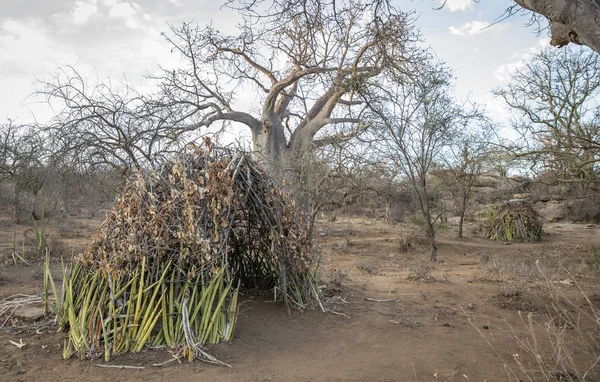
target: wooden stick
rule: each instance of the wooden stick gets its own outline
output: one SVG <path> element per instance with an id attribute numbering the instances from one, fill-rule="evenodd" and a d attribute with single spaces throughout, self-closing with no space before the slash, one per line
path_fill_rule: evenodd
<path id="1" fill-rule="evenodd" d="M 325 312 L 328 312 L 336 315 L 340 315 L 346 317 L 346 318 L 350 318 L 349 316 L 343 313 L 334 311 L 329 309 L 325 309 Z"/>
<path id="2" fill-rule="evenodd" d="M 379 299 L 369 298 L 365 298 L 366 301 L 377 302 L 400 302 L 400 300 L 386 299 Z"/>
<path id="3" fill-rule="evenodd" d="M 176 361 L 180 363 L 182 362 L 177 358 L 172 358 L 168 360 L 160 363 L 156 363 L 152 365 L 155 367 L 161 367 Z"/>
<path id="4" fill-rule="evenodd" d="M 97 364 L 95 365 L 96 367 L 107 368 L 128 369 L 132 369 L 137 370 L 145 369 L 145 367 L 137 366 L 119 365 L 107 365 Z"/>

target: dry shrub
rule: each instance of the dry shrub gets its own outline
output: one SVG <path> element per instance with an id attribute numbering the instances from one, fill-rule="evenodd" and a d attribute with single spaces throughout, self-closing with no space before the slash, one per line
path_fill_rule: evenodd
<path id="1" fill-rule="evenodd" d="M 410 268 L 407 280 L 414 281 L 430 281 L 434 280 L 431 274 L 432 270 L 432 266 L 430 262 L 422 262 Z"/>
<path id="2" fill-rule="evenodd" d="M 504 256 L 486 256 L 483 260 L 483 272 L 477 275 L 476 279 L 480 281 L 501 282 L 511 281 L 526 282 L 534 282 L 540 280 L 541 276 L 538 271 L 536 266 L 536 262 L 533 258 L 534 254 L 532 254 L 532 258 L 516 259 Z M 550 266 L 545 260 L 540 266 Z"/>
<path id="3" fill-rule="evenodd" d="M 538 299 L 529 288 L 522 284 L 517 285 L 502 285 L 499 289 L 498 293 L 492 297 L 492 301 L 498 306 L 503 309 L 508 309 L 527 312 L 534 312 L 538 311 Z"/>
<path id="4" fill-rule="evenodd" d="M 399 222 L 404 222 L 408 216 L 414 215 L 418 210 L 418 205 L 413 192 L 410 187 L 398 187 L 390 190 L 389 195 L 390 204 L 389 205 L 390 208 L 388 216 L 389 221 L 398 223 Z"/>
<path id="5" fill-rule="evenodd" d="M 549 283 L 547 287 L 551 294 L 551 299 L 546 308 L 546 313 L 536 317 L 533 313 L 525 314 L 518 312 L 523 325 L 527 331 L 525 336 L 517 334 L 513 329 L 513 337 L 522 352 L 530 357 L 512 357 L 520 373 L 527 376 L 528 380 L 561 381 L 600 381 L 600 311 L 590 300 L 585 292 L 580 289 L 581 296 L 587 302 L 582 305 L 569 297 L 558 287 Z"/>
<path id="6" fill-rule="evenodd" d="M 421 233 L 414 230 L 410 230 L 406 232 L 402 231 L 398 240 L 398 247 L 399 251 L 403 253 L 407 252 L 411 249 L 418 248 L 416 247 L 428 244 L 428 241 L 424 234 Z"/>
<path id="7" fill-rule="evenodd" d="M 103 345 L 105 357 L 125 351 L 141 351 L 146 344 L 184 347 L 187 358 L 202 357 L 198 345 L 231 339 L 237 316 L 237 298 L 239 289 L 275 290 L 276 297 L 281 296 L 289 313 L 290 308 L 304 309 L 317 298 L 316 261 L 305 218 L 289 195 L 274 185 L 246 154 L 193 147 L 157 172 L 143 171 L 129 183 L 101 227 L 101 231 L 87 251 L 79 256 L 72 272 L 66 275 L 65 309 L 62 327 L 70 327 L 68 347 L 83 358 L 94 358 Z"/>
<path id="8" fill-rule="evenodd" d="M 496 349 L 492 335 L 483 333 L 476 324 L 473 317 L 468 317 L 469 321 L 495 352 L 499 359 L 504 365 L 508 381 L 600 381 L 600 308 L 576 281 L 572 281 L 572 286 L 566 286 L 548 278 L 541 267 L 537 270 L 544 281 L 543 290 L 538 292 L 538 302 L 544 299 L 545 303 L 532 304 L 528 293 L 516 288 L 508 289 L 494 298 L 498 304 L 507 304 L 506 308 L 519 309 L 518 315 L 522 325 L 521 329 L 510 325 L 510 334 L 517 348 L 507 354 Z M 579 293 L 579 302 L 572 294 Z M 577 289 L 569 293 L 564 291 L 573 288 Z M 525 314 L 520 310 L 531 311 Z"/>
<path id="9" fill-rule="evenodd" d="M 404 253 L 408 251 L 409 249 L 413 248 L 413 244 L 411 238 L 403 235 L 402 234 L 398 240 L 398 247 L 400 252 Z"/>
<path id="10" fill-rule="evenodd" d="M 489 209 L 487 217 L 487 226 L 485 232 L 485 237 L 492 240 L 510 242 L 516 241 L 533 242 L 540 240 L 542 231 L 542 220 L 539 214 L 529 205 L 508 203 L 503 205 L 496 211 Z"/>
<path id="11" fill-rule="evenodd" d="M 343 283 L 347 280 L 348 276 L 348 272 L 345 270 L 337 268 L 334 268 L 329 271 L 325 281 L 326 281 L 331 284 L 338 287 L 343 285 Z"/>
<path id="12" fill-rule="evenodd" d="M 62 256 L 69 255 L 71 251 L 71 250 L 65 241 L 59 238 L 57 238 L 53 236 L 51 236 L 48 240 L 47 245 L 52 254 Z"/>
<path id="13" fill-rule="evenodd" d="M 376 272 L 377 268 L 370 262 L 364 261 L 356 264 L 357 268 L 360 270 L 370 274 Z"/>
<path id="14" fill-rule="evenodd" d="M 568 204 L 567 213 L 567 218 L 573 221 L 579 222 L 600 223 L 600 197 L 596 195 L 586 197 L 582 197 L 571 200 Z"/>

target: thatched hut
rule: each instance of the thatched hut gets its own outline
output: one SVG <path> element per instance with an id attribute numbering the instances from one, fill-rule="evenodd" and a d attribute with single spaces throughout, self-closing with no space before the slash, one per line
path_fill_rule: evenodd
<path id="1" fill-rule="evenodd" d="M 497 241 L 510 242 L 516 241 L 529 242 L 539 241 L 541 237 L 543 224 L 541 216 L 530 205 L 519 203 L 505 203 L 496 210 L 491 208 L 488 210 L 485 234 L 486 238 Z"/>
<path id="2" fill-rule="evenodd" d="M 193 147 L 159 170 L 141 172 L 129 183 L 102 225 L 100 233 L 86 252 L 80 255 L 66 279 L 64 303 L 60 314 L 63 328 L 69 328 L 69 339 L 65 356 L 76 352 L 83 358 L 104 354 L 105 358 L 126 351 L 141 351 L 146 345 L 177 347 L 189 358 L 208 358 L 199 345 L 214 343 L 232 338 L 237 317 L 238 292 L 249 289 L 273 290 L 288 310 L 305 308 L 318 299 L 316 280 L 316 259 L 303 215 L 288 194 L 274 185 L 245 153 Z"/>

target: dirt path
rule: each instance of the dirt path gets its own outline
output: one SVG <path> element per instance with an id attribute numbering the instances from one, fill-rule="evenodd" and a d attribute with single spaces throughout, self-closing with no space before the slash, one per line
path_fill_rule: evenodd
<path id="1" fill-rule="evenodd" d="M 202 380 L 227 381 L 507 381 L 500 355 L 509 361 L 518 350 L 513 338 L 512 327 L 519 333 L 525 332 L 516 313 L 518 309 L 539 307 L 540 302 L 528 294 L 540 279 L 520 280 L 532 277 L 524 265 L 539 259 L 550 262 L 560 257 L 574 267 L 587 262 L 593 243 L 600 248 L 600 237 L 594 228 L 550 226 L 542 243 L 504 245 L 477 239 L 455 240 L 449 232 L 440 238 L 440 255 L 443 261 L 436 265 L 427 281 L 410 281 L 406 277 L 420 273 L 427 264 L 425 250 L 417 244 L 406 252 L 399 252 L 397 239 L 406 233 L 403 228 L 354 219 L 335 224 L 322 224 L 321 242 L 323 250 L 322 280 L 325 306 L 335 313 L 312 311 L 290 317 L 285 315 L 280 304 L 266 301 L 268 296 L 246 296 L 242 304 L 237 333 L 232 343 L 212 346 L 210 352 L 233 368 L 220 367 L 198 362 L 157 368 L 151 365 L 170 359 L 168 352 L 148 350 L 136 355 L 128 354 L 115 358 L 110 364 L 145 367 L 141 370 L 100 368 L 97 361 L 61 360 L 61 351 L 64 335 L 49 328 L 36 330 L 0 329 L 0 381 L 164 381 L 193 381 Z M 25 267 L 2 266 L 3 281 L 0 285 L 0 297 L 21 293 L 40 293 L 42 281 L 34 269 Z M 584 266 L 581 270 L 582 286 L 592 294 L 597 292 L 597 282 L 586 282 L 589 272 Z M 22 339 L 28 346 L 20 350 L 8 342 Z M 469 321 L 492 341 L 495 352 Z"/>

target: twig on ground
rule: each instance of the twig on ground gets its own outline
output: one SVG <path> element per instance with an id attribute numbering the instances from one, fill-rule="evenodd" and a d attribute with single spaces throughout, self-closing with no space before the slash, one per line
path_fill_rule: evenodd
<path id="1" fill-rule="evenodd" d="M 180 359 L 175 357 L 172 358 L 166 361 L 160 363 L 156 363 L 151 366 L 158 367 L 162 367 L 167 365 L 171 363 L 176 361 L 179 363 L 181 363 Z"/>
<path id="2" fill-rule="evenodd" d="M 102 368 L 110 368 L 125 369 L 129 369 L 138 370 L 145 369 L 145 367 L 139 366 L 118 365 L 107 365 L 97 364 L 94 366 Z"/>
<path id="3" fill-rule="evenodd" d="M 334 311 L 329 309 L 325 309 L 325 312 L 328 312 L 336 315 L 340 315 L 346 317 L 346 318 L 350 318 L 349 316 L 343 313 Z"/>
<path id="4" fill-rule="evenodd" d="M 400 302 L 400 300 L 386 299 L 379 299 L 369 298 L 365 298 L 366 301 L 377 302 Z"/>

